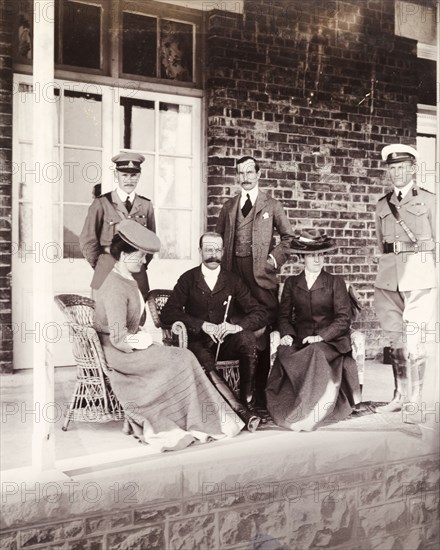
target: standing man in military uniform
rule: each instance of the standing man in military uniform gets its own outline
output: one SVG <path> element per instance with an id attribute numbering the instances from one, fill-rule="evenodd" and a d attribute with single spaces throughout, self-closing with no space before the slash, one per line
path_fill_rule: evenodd
<path id="1" fill-rule="evenodd" d="M 379 200 L 376 209 L 376 234 L 381 256 L 376 280 L 374 301 L 376 313 L 390 344 L 395 387 L 393 401 L 375 410 L 380 413 L 405 410 L 405 403 L 420 404 L 426 358 L 425 343 L 435 326 L 437 302 L 435 214 L 435 194 L 418 187 L 415 180 L 417 151 L 408 145 L 393 144 L 382 148 L 382 159 L 386 162 L 389 176 L 394 189 Z"/>
<path id="2" fill-rule="evenodd" d="M 241 277 L 250 290 L 254 298 L 265 308 L 267 316 L 267 326 L 264 336 L 259 338 L 260 350 L 256 380 L 256 400 L 258 406 L 265 407 L 265 391 L 270 365 L 270 327 L 278 318 L 277 275 L 290 254 L 290 243 L 292 236 L 292 228 L 281 203 L 259 189 L 260 167 L 256 159 L 250 156 L 244 156 L 238 160 L 236 165 L 237 179 L 242 191 L 224 204 L 217 221 L 216 230 L 223 237 L 224 245 L 224 254 L 222 264 L 225 270 L 234 272 Z M 274 247 L 274 239 L 275 229 L 280 237 L 280 243 Z"/>
<path id="3" fill-rule="evenodd" d="M 91 284 L 92 291 L 97 290 L 113 267 L 115 261 L 109 253 L 109 247 L 120 221 L 128 218 L 134 220 L 154 232 L 156 228 L 153 207 L 150 200 L 135 193 L 141 174 L 141 165 L 145 158 L 141 154 L 127 152 L 116 155 L 111 159 L 115 164 L 116 171 L 117 187 L 112 191 L 95 198 L 89 208 L 86 220 L 80 236 L 80 245 L 82 253 L 94 270 L 94 273 Z M 145 300 L 149 287 L 146 269 L 153 256 L 147 254 L 145 268 L 133 275 Z"/>

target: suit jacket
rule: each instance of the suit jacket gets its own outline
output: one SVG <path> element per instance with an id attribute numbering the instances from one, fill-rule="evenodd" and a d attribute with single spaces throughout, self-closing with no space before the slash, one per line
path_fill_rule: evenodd
<path id="1" fill-rule="evenodd" d="M 394 192 L 389 201 L 395 205 L 400 215 L 420 243 L 420 252 L 402 252 L 398 254 L 390 253 L 384 254 L 380 257 L 378 270 L 375 286 L 379 288 L 394 291 L 399 290 L 404 291 L 433 288 L 437 286 L 435 257 L 436 238 L 435 233 L 436 223 L 435 219 L 436 205 L 436 198 L 434 194 L 420 188 L 416 188 L 415 183 L 400 203 Z M 392 214 L 385 195 L 378 201 L 375 218 L 376 226 L 376 233 L 379 249 L 382 253 L 384 243 L 401 242 L 410 244 L 411 240 Z"/>
<path id="2" fill-rule="evenodd" d="M 111 270 L 114 264 L 114 259 L 107 255 L 103 256 L 109 246 L 117 230 L 117 226 L 122 219 L 129 218 L 134 220 L 155 232 L 156 228 L 153 207 L 149 199 L 136 195 L 130 213 L 126 210 L 124 203 L 120 199 L 115 190 L 94 199 L 90 206 L 79 240 L 82 253 L 95 271 L 91 285 L 95 289 L 99 288 L 105 278 Z M 147 255 L 146 268 L 153 255 Z"/>
<path id="3" fill-rule="evenodd" d="M 255 206 L 254 218 L 248 221 L 253 224 L 252 233 L 252 245 L 253 269 L 255 280 L 260 287 L 268 289 L 277 288 L 277 273 L 290 255 L 290 242 L 292 235 L 291 225 L 280 202 L 259 190 Z M 233 266 L 235 233 L 236 220 L 240 201 L 240 193 L 224 204 L 219 216 L 215 230 L 223 236 L 224 246 L 224 253 L 222 265 L 226 270 L 231 271 Z M 273 247 L 274 227 L 278 232 L 282 240 L 277 246 Z M 273 255 L 277 263 L 276 269 L 267 262 L 269 254 Z"/>
<path id="4" fill-rule="evenodd" d="M 298 348 L 303 347 L 302 341 L 304 337 L 312 335 L 320 335 L 324 341 L 335 346 L 340 353 L 348 353 L 351 349 L 350 331 L 351 315 L 351 305 L 345 282 L 341 276 L 330 274 L 322 270 L 311 289 L 308 289 L 304 272 L 288 278 L 285 283 L 280 303 L 279 318 L 280 336 L 291 335 L 294 339 L 294 345 Z"/>
<path id="5" fill-rule="evenodd" d="M 264 309 L 252 296 L 248 288 L 236 274 L 221 269 L 214 289 L 211 291 L 206 283 L 200 265 L 184 273 L 179 279 L 170 297 L 163 308 L 161 314 L 161 321 L 169 326 L 176 321 L 182 321 L 187 328 L 190 341 L 202 339 L 207 335 L 201 330 L 205 321 L 218 324 L 224 321 L 225 304 L 230 294 L 232 297 L 227 320 L 232 323 L 240 325 L 244 330 L 256 330 L 266 325 L 266 314 Z"/>

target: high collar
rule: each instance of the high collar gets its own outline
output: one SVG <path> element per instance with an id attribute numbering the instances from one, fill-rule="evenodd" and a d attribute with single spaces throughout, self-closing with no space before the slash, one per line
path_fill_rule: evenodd
<path id="1" fill-rule="evenodd" d="M 201 269 L 202 273 L 205 278 L 213 279 L 217 279 L 220 273 L 221 268 L 220 264 L 216 269 L 212 270 L 208 268 L 202 263 L 201 265 Z"/>
<path id="2" fill-rule="evenodd" d="M 135 191 L 133 191 L 129 194 L 126 193 L 119 188 L 121 187 L 117 187 L 115 190 L 118 195 L 120 199 L 123 203 L 126 201 L 127 197 L 129 197 L 131 203 L 133 203 L 136 194 Z"/>
<path id="3" fill-rule="evenodd" d="M 240 206 L 241 208 L 247 199 L 247 195 L 249 194 L 250 199 L 252 203 L 252 205 L 254 205 L 257 199 L 259 189 L 258 185 L 249 191 L 247 191 L 243 189 L 241 190 L 240 201 Z"/>
<path id="4" fill-rule="evenodd" d="M 402 194 L 402 199 L 406 196 L 411 189 L 416 183 L 413 180 L 406 185 L 405 186 L 400 188 L 396 187 L 394 187 L 394 191 L 396 196 L 397 197 L 400 191 Z"/>

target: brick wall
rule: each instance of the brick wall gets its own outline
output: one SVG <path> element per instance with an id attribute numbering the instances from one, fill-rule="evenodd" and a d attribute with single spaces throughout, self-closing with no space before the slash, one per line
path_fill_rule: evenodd
<path id="1" fill-rule="evenodd" d="M 11 216 L 12 192 L 12 67 L 11 46 L 12 36 L 11 3 L 1 1 L 0 6 L 0 372 L 12 372 L 11 291 L 10 280 L 11 266 L 11 243 L 12 239 Z"/>
<path id="2" fill-rule="evenodd" d="M 337 239 L 340 246 L 338 254 L 328 256 L 329 271 L 341 274 L 359 290 L 366 306 L 357 325 L 367 334 L 367 357 L 381 356 L 383 341 L 372 306 L 373 287 L 377 266 L 373 217 L 377 200 L 388 189 L 379 153 L 383 145 L 395 142 L 415 144 L 417 103 L 415 83 L 416 42 L 394 36 L 394 2 L 378 0 L 357 1 L 245 0 L 243 15 L 218 11 L 210 13 L 208 20 L 207 102 L 208 106 L 208 227 L 213 228 L 221 206 L 236 190 L 234 175 L 235 158 L 250 154 L 261 160 L 262 171 L 261 186 L 282 202 L 293 226 L 317 224 Z M 299 270 L 292 261 L 283 270 L 281 282 L 286 276 Z"/>

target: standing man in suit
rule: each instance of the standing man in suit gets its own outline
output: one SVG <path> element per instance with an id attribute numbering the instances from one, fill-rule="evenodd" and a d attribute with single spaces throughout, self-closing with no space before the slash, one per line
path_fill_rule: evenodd
<path id="1" fill-rule="evenodd" d="M 223 241 L 221 235 L 210 231 L 200 237 L 199 248 L 202 260 L 201 265 L 186 272 L 180 277 L 170 297 L 161 312 L 161 321 L 170 325 L 176 321 L 184 322 L 188 332 L 188 347 L 196 356 L 212 382 L 238 415 L 244 420 L 249 430 L 254 432 L 261 419 L 253 413 L 255 390 L 256 356 L 257 346 L 254 331 L 266 325 L 266 315 L 264 309 L 253 297 L 241 278 L 220 266 L 223 254 Z M 216 370 L 216 355 L 220 344 L 218 359 L 223 360 L 239 359 L 240 385 L 239 402 Z M 230 304 L 225 321 L 225 314 L 229 296 Z"/>
<path id="2" fill-rule="evenodd" d="M 435 195 L 418 187 L 415 180 L 417 151 L 408 145 L 394 144 L 383 148 L 381 153 L 394 189 L 379 200 L 376 209 L 376 234 L 381 256 L 376 280 L 374 301 L 376 313 L 390 345 L 395 387 L 393 400 L 388 404 L 375 410 L 380 413 L 401 411 L 407 403 L 420 404 L 426 356 L 425 342 L 433 332 L 435 325 L 437 302 L 437 288 L 435 254 L 436 243 L 435 230 Z"/>
<path id="3" fill-rule="evenodd" d="M 132 219 L 154 232 L 156 228 L 153 207 L 150 200 L 135 193 L 141 175 L 141 165 L 145 158 L 141 154 L 127 152 L 116 155 L 111 159 L 115 163 L 117 187 L 112 191 L 94 199 L 88 211 L 87 217 L 79 239 L 82 253 L 95 271 L 91 283 L 92 292 L 98 289 L 112 269 L 115 262 L 109 252 L 111 242 L 120 221 L 126 219 Z M 145 300 L 149 287 L 146 269 L 153 256 L 149 253 L 144 269 L 133 275 Z"/>
<path id="4" fill-rule="evenodd" d="M 278 312 L 277 281 L 276 275 L 289 256 L 292 232 L 291 225 L 280 202 L 259 190 L 260 168 L 255 158 L 245 155 L 237 161 L 236 169 L 238 181 L 241 187 L 241 193 L 226 202 L 221 210 L 215 230 L 223 236 L 224 246 L 224 255 L 222 264 L 226 270 L 235 272 L 240 276 L 249 288 L 252 294 L 265 309 L 268 316 L 267 327 L 259 359 L 257 378 L 257 399 L 260 406 L 265 407 L 265 390 L 270 364 L 270 325 L 276 321 Z M 282 240 L 277 246 L 273 246 L 274 232 L 275 228 Z"/>

